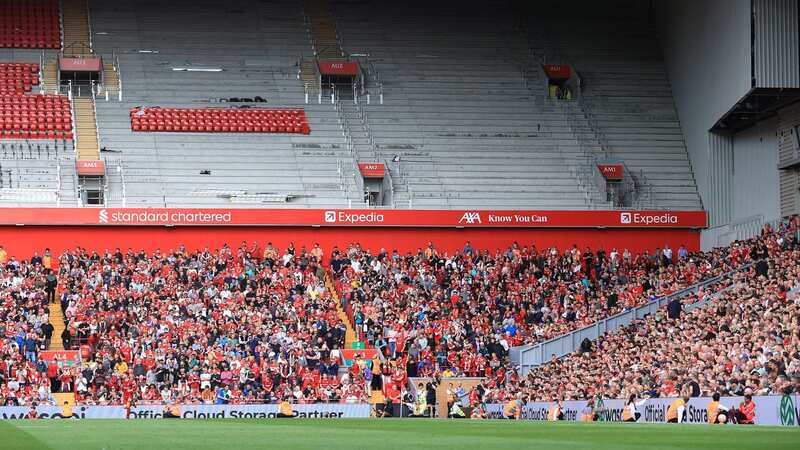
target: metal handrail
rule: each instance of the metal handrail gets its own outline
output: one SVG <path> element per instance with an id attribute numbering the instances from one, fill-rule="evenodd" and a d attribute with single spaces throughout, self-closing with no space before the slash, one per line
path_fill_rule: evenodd
<path id="1" fill-rule="evenodd" d="M 92 94 L 91 96 L 92 102 L 92 106 L 94 118 L 96 139 L 98 151 L 102 148 L 101 143 L 101 139 L 99 131 L 99 127 L 97 117 L 98 117 L 96 107 L 96 103 L 95 84 L 93 79 L 91 85 L 91 90 Z"/>
<path id="2" fill-rule="evenodd" d="M 64 29 L 63 10 L 64 12 L 63 0 L 59 0 L 59 13 L 60 35 L 60 48 L 63 52 L 64 46 Z"/>
<path id="3" fill-rule="evenodd" d="M 93 44 L 91 20 L 91 15 L 88 1 L 87 0 L 86 7 L 86 14 L 88 34 L 89 46 L 89 50 L 92 55 L 94 53 L 93 48 Z"/>

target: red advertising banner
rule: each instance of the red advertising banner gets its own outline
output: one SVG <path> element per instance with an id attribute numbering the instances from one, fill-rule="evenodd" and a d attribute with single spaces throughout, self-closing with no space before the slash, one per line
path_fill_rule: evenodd
<path id="1" fill-rule="evenodd" d="M 567 64 L 560 65 L 558 64 L 543 64 L 543 68 L 548 78 L 556 80 L 568 79 L 572 75 L 571 66 Z"/>
<path id="2" fill-rule="evenodd" d="M 608 180 L 622 180 L 624 175 L 624 164 L 598 164 L 597 166 L 603 176 Z"/>
<path id="3" fill-rule="evenodd" d="M 358 63 L 349 61 L 319 61 L 318 65 L 321 75 L 348 76 L 357 76 L 359 72 L 359 68 Z"/>
<path id="4" fill-rule="evenodd" d="M 466 228 L 703 228 L 707 226 L 706 211 L 666 211 L 650 210 L 646 211 L 544 210 L 540 211 L 522 210 L 381 210 L 359 209 L 265 209 L 209 208 L 205 209 L 183 208 L 0 208 L 0 225 L 21 225 L 174 226 L 293 226 L 434 227 Z"/>
<path id="5" fill-rule="evenodd" d="M 358 166 L 361 173 L 363 177 L 368 178 L 383 178 L 385 174 L 385 167 L 383 163 L 359 163 Z"/>
<path id="6" fill-rule="evenodd" d="M 39 353 L 39 358 L 47 362 L 56 361 L 58 362 L 59 367 L 77 365 L 81 363 L 81 356 L 79 351 L 73 350 L 49 350 L 47 351 L 43 351 Z"/>
<path id="7" fill-rule="evenodd" d="M 92 57 L 88 58 L 70 57 L 59 57 L 59 70 L 69 72 L 100 72 L 102 69 L 101 59 Z"/>
<path id="8" fill-rule="evenodd" d="M 78 175 L 85 176 L 103 176 L 105 172 L 104 162 L 100 160 L 76 160 L 76 168 Z"/>

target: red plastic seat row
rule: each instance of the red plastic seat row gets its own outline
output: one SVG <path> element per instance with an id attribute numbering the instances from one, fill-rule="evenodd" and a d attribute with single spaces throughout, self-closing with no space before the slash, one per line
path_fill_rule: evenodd
<path id="1" fill-rule="evenodd" d="M 215 133 L 219 132 L 230 133 L 285 133 L 310 134 L 310 127 L 306 124 L 301 125 L 255 124 L 242 125 L 230 124 L 219 124 L 215 125 L 211 124 L 191 123 L 186 124 L 170 122 L 155 123 L 147 122 L 136 122 L 132 124 L 132 130 L 139 132 L 200 132 Z"/>
<path id="2" fill-rule="evenodd" d="M 266 109 L 262 108 L 244 109 L 198 108 L 133 108 L 130 113 L 132 130 L 148 132 L 207 132 L 246 133 L 289 133 L 310 134 L 310 128 L 303 109 Z"/>
<path id="3" fill-rule="evenodd" d="M 73 136 L 72 132 L 54 131 L 45 131 L 47 132 L 37 131 L 33 132 L 29 131 L 12 131 L 0 130 L 0 139 L 37 139 L 60 140 L 72 140 Z"/>
<path id="4" fill-rule="evenodd" d="M 0 63 L 0 73 L 9 72 L 14 72 L 25 71 L 31 73 L 38 73 L 39 69 L 39 64 L 35 63 Z"/>
<path id="5" fill-rule="evenodd" d="M 35 105 L 47 104 L 60 105 L 69 104 L 69 100 L 66 96 L 51 94 L 39 94 L 37 95 L 28 96 L 20 95 L 14 96 L 0 97 L 0 105 L 19 105 L 26 104 L 30 105 L 37 104 Z"/>

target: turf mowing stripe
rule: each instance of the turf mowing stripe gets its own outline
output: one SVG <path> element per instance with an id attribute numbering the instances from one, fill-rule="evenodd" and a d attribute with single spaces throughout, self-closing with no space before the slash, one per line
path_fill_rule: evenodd
<path id="1" fill-rule="evenodd" d="M 262 419 L 238 420 L 123 420 L 105 419 L 77 421 L 44 420 L 26 425 L 21 422 L 12 423 L 56 450 L 66 449 L 149 450 L 155 449 L 230 450 L 257 448 L 262 449 L 356 450 L 378 448 L 382 450 L 407 450 L 411 448 L 467 450 L 549 448 L 581 448 L 589 450 L 688 450 L 714 448 L 729 450 L 796 450 L 800 448 L 800 427 L 775 428 L 732 426 L 616 424 L 612 423 L 545 423 L 541 422 L 428 420 L 396 419 L 383 420 L 367 419 L 300 420 Z M 0 429 L 0 448 L 5 449 L 2 433 Z"/>
<path id="2" fill-rule="evenodd" d="M 18 424 L 13 421 L 0 420 L 0 448 L 7 450 L 25 450 L 29 449 L 36 450 L 48 450 L 50 448 L 29 433 L 17 427 Z M 19 425 L 31 423 L 29 422 L 20 422 Z"/>

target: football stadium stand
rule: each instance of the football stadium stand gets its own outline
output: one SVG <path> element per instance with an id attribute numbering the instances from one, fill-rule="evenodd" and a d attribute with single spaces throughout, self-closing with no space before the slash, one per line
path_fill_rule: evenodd
<path id="1" fill-rule="evenodd" d="M 576 5 L 508 0 L 498 2 L 334 0 L 173 0 L 164 2 L 77 0 L 0 0 L 0 408 L 76 404 L 117 417 L 133 408 L 253 406 L 255 412 L 282 402 L 358 408 L 357 416 L 407 414 L 447 417 L 454 405 L 498 415 L 540 414 L 536 402 L 590 402 L 590 420 L 599 401 L 747 395 L 800 398 L 800 108 L 800 77 L 783 85 L 760 54 L 783 16 L 765 14 L 782 1 L 753 0 L 745 15 L 766 18 L 748 33 L 747 93 L 736 92 L 735 107 L 710 99 L 739 73 L 728 69 L 712 84 L 675 75 L 690 58 L 654 2 L 631 0 L 578 1 Z"/>
<path id="2" fill-rule="evenodd" d="M 516 246 L 495 255 L 469 247 L 455 255 L 439 254 L 432 245 L 416 257 L 365 253 L 356 245 L 332 253 L 329 263 L 337 281 L 333 292 L 319 252 L 244 243 L 239 247 L 189 252 L 181 247 L 169 253 L 124 251 L 90 252 L 79 248 L 58 256 L 59 295 L 48 301 L 50 268 L 56 264 L 49 254 L 18 260 L 3 253 L 3 365 L 27 366 L 29 379 L 0 378 L 4 403 L 53 402 L 52 392 L 74 392 L 79 402 L 90 404 L 121 404 L 134 394 L 144 402 L 231 403 L 273 402 L 290 395 L 298 402 L 367 402 L 373 388 L 400 393 L 410 377 L 486 377 L 482 402 L 504 402 L 522 392 L 532 400 L 581 399 L 602 395 L 611 398 L 646 392 L 653 396 L 675 396 L 691 378 L 705 396 L 715 391 L 738 396 L 747 387 L 760 394 L 780 393 L 793 385 L 786 374 L 797 369 L 797 320 L 783 321 L 780 317 L 797 317 L 795 295 L 800 288 L 797 219 L 751 240 L 709 253 L 677 252 L 669 256 L 570 249 L 562 254 L 552 248 L 543 252 Z M 685 303 L 699 305 L 684 317 L 660 313 L 606 336 L 587 350 L 546 365 L 522 378 L 508 362 L 508 348 L 562 333 L 750 261 L 745 272 L 736 272 Z M 79 349 L 85 365 L 65 367 L 36 357 L 53 342 L 54 348 Z M 51 320 L 46 310 L 61 307 L 67 328 L 59 337 L 48 336 L 42 325 Z M 338 300 L 349 314 L 350 324 L 339 316 Z M 758 325 L 759 333 L 741 332 Z"/>

